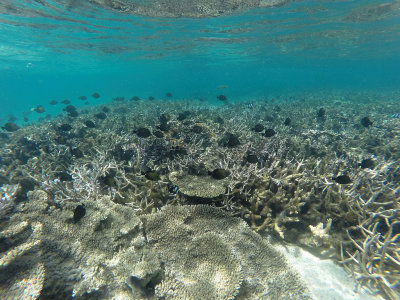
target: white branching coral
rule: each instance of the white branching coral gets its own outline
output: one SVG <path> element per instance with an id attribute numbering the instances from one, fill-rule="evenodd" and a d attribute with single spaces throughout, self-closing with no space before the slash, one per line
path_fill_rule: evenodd
<path id="1" fill-rule="evenodd" d="M 332 223 L 332 219 L 328 219 L 327 222 L 326 226 L 321 222 L 315 226 L 309 225 L 309 227 L 311 231 L 314 236 L 321 239 L 325 239 L 329 238 L 329 233 Z"/>

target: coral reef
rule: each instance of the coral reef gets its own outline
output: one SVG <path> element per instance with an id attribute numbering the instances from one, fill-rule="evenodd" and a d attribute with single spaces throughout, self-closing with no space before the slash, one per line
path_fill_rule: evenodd
<path id="1" fill-rule="evenodd" d="M 399 293 L 399 164 L 400 158 L 398 137 L 400 133 L 400 121 L 389 117 L 398 105 L 398 94 L 389 94 L 386 102 L 371 107 L 367 102 L 376 100 L 376 94 L 321 93 L 298 95 L 284 98 L 253 101 L 251 108 L 245 103 L 231 101 L 227 104 L 165 99 L 122 101 L 113 104 L 76 109 L 78 116 L 66 115 L 8 132 L 0 151 L 1 208 L 1 233 L 16 242 L 9 243 L 2 253 L 11 253 L 15 249 L 27 247 L 20 257 L 28 257 L 44 244 L 48 235 L 86 238 L 93 235 L 91 243 L 100 244 L 100 235 L 92 226 L 108 228 L 111 241 L 115 243 L 103 257 L 126 262 L 125 252 L 136 258 L 138 248 L 148 247 L 145 239 L 134 249 L 117 229 L 131 225 L 135 228 L 132 240 L 143 238 L 141 230 L 157 218 L 183 205 L 204 204 L 221 209 L 245 220 L 253 231 L 273 235 L 287 242 L 303 245 L 339 262 L 357 278 L 361 285 L 382 293 L 389 299 L 395 299 Z M 182 271 L 171 265 L 168 270 L 155 260 L 161 250 L 150 250 L 147 254 L 148 272 L 136 270 L 133 263 L 130 271 L 112 271 L 124 276 L 124 285 L 112 287 L 109 295 L 130 294 L 134 291 L 143 296 L 156 292 L 168 296 L 166 281 L 184 293 L 182 282 L 174 276 Z M 235 279 L 231 286 L 241 286 L 237 298 L 246 290 L 244 259 L 237 260 L 237 254 L 225 237 L 209 234 L 192 242 L 198 244 L 200 255 L 209 255 L 208 249 L 199 247 L 214 237 L 219 248 L 234 254 L 218 258 L 223 262 L 238 266 L 244 280 Z M 105 292 L 106 287 L 85 279 L 69 291 L 77 294 Z M 44 200 L 35 209 L 28 197 L 40 194 Z M 22 218 L 23 212 L 30 209 L 43 218 Z M 113 214 L 122 214 L 119 221 L 108 227 L 108 215 L 114 220 Z M 10 261 L 8 268 L 19 258 L 2 254 L 2 259 Z M 220 292 L 227 298 L 236 296 L 232 288 Z M 33 233 L 38 234 L 39 245 L 31 245 Z M 84 242 L 78 253 L 87 261 Z M 22 236 L 14 229 L 26 222 Z M 60 218 L 65 221 L 57 230 L 53 228 Z M 42 291 L 48 291 L 50 285 L 45 278 Z M 366 116 L 370 122 L 364 127 L 360 120 Z M 70 257 L 71 248 L 67 245 L 65 256 Z M 46 273 L 52 269 L 42 260 Z M 214 273 L 212 266 L 204 265 L 204 269 Z M 102 281 L 103 275 L 88 276 Z M 116 248 L 126 250 L 115 256 Z M 42 267 L 34 264 L 28 270 Z M 106 118 L 96 118 L 102 112 Z M 137 221 L 142 217 L 147 224 Z M 80 276 L 72 274 L 73 281 Z M 165 260 L 172 259 L 165 253 Z"/>
<path id="2" fill-rule="evenodd" d="M 99 299 L 119 298 L 126 299 L 147 299 L 151 297 L 170 299 L 201 299 L 205 297 L 216 299 L 245 299 L 263 297 L 267 299 L 283 299 L 289 296 L 293 299 L 307 299 L 307 289 L 281 256 L 269 244 L 250 229 L 241 219 L 233 217 L 228 213 L 210 206 L 165 206 L 160 212 L 142 216 L 140 221 L 130 207 L 113 203 L 108 196 L 99 198 L 95 201 L 85 200 L 86 214 L 78 220 L 74 220 L 75 201 L 67 201 L 57 204 L 42 190 L 28 192 L 29 202 L 20 205 L 7 223 L 7 229 L 1 232 L 2 246 L 1 266 L 2 270 L 1 285 L 2 298 L 47 297 L 67 298 L 71 295 L 75 297 L 95 297 Z"/>

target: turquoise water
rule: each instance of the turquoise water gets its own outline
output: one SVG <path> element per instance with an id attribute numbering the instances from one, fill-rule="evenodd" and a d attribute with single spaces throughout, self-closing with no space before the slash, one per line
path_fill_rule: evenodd
<path id="1" fill-rule="evenodd" d="M 52 114 L 56 114 L 58 110 L 46 104 L 53 99 L 70 99 L 76 107 L 84 104 L 76 98 L 98 92 L 102 95 L 101 101 L 108 102 L 114 97 L 124 96 L 129 98 L 135 95 L 146 98 L 150 95 L 159 98 L 170 92 L 177 98 L 201 98 L 212 100 L 222 91 L 218 87 L 224 86 L 223 92 L 232 100 L 267 97 L 302 91 L 331 89 L 364 90 L 397 89 L 400 82 L 400 27 L 399 5 L 397 1 L 388 1 L 383 4 L 379 1 L 300 1 L 286 4 L 280 7 L 254 9 L 216 18 L 193 19 L 185 18 L 161 18 L 134 16 L 86 4 L 75 8 L 72 1 L 66 9 L 62 1 L 5 1 L 0 7 L 0 87 L 1 119 L 5 121 L 10 113 L 20 118 L 21 113 L 39 104 Z M 30 119 L 38 117 L 31 114 Z"/>
<path id="2" fill-rule="evenodd" d="M 240 0 L 161 0 L 151 1 L 129 0 L 0 0 L 0 299 L 274 299 L 340 299 L 399 299 L 400 181 L 400 106 L 400 1 L 323 1 L 247 0 L 246 5 L 276 1 L 281 5 L 240 10 L 212 12 L 201 18 L 171 17 L 181 11 L 145 10 L 155 3 L 162 7 L 170 3 L 244 3 Z M 129 14 L 127 7 L 133 3 L 144 9 L 142 14 Z M 336 269 L 323 266 L 328 260 Z"/>

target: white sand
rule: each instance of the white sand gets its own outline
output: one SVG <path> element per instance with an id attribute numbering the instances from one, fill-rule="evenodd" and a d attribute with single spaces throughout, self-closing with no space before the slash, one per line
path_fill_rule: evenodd
<path id="1" fill-rule="evenodd" d="M 356 281 L 343 268 L 336 264 L 332 260 L 326 259 L 322 259 L 299 247 L 291 245 L 283 245 L 278 243 L 274 245 L 287 259 L 292 266 L 300 275 L 311 291 L 315 299 L 334 300 L 345 300 L 349 299 L 354 300 L 370 300 L 384 299 L 378 295 L 373 295 L 368 291 L 364 289 L 356 291 Z"/>

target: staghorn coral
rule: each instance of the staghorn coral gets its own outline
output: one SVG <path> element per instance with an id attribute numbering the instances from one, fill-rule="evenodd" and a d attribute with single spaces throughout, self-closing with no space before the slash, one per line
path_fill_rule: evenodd
<path id="1" fill-rule="evenodd" d="M 400 295 L 400 275 L 399 271 L 400 261 L 400 227 L 399 182 L 393 179 L 399 177 L 399 162 L 395 163 L 382 163 L 372 170 L 368 169 L 362 169 L 357 173 L 355 185 L 346 191 L 350 213 L 353 218 L 352 222 L 354 225 L 348 227 L 344 241 L 340 241 L 340 262 L 345 265 L 348 270 L 355 274 L 361 285 L 366 285 L 376 292 L 380 291 L 389 299 L 397 299 Z"/>
<path id="2" fill-rule="evenodd" d="M 90 107 L 75 118 L 61 117 L 10 133 L 0 149 L 1 163 L 0 167 L 1 183 L 12 185 L 32 181 L 30 185 L 18 190 L 18 201 L 7 202 L 6 220 L 10 210 L 25 204 L 27 191 L 42 188 L 50 197 L 44 201 L 51 210 L 65 208 L 71 214 L 78 205 L 85 204 L 88 214 L 78 224 L 93 216 L 86 202 L 100 202 L 92 205 L 106 205 L 107 201 L 120 205 L 138 215 L 154 213 L 171 203 L 178 205 L 190 203 L 191 197 L 185 194 L 185 183 L 176 184 L 170 175 L 176 173 L 211 179 L 205 174 L 218 168 L 228 170 L 231 174 L 222 181 L 211 181 L 227 189 L 217 197 L 208 198 L 207 202 L 243 218 L 254 231 L 276 233 L 287 242 L 298 243 L 323 251 L 327 250 L 357 275 L 361 283 L 389 293 L 398 291 L 396 263 L 388 257 L 396 257 L 398 240 L 393 239 L 398 233 L 398 172 L 400 124 L 397 119 L 386 118 L 399 104 L 393 100 L 372 108 L 364 103 L 375 99 L 373 94 L 342 93 L 333 94 L 319 93 L 292 96 L 292 100 L 255 101 L 253 110 L 245 108 L 242 102 L 232 102 L 229 106 L 217 107 L 194 101 L 157 102 L 153 104 L 143 101 L 119 103 L 117 108 L 110 106 L 106 120 L 97 120 L 94 128 L 81 128 L 85 122 L 98 112 L 99 107 Z M 162 137 L 151 136 L 145 139 L 132 133 L 134 129 L 145 126 L 153 132 L 161 125 L 157 122 L 161 113 L 168 113 L 170 117 Z M 127 282 L 140 294 L 146 295 L 142 287 L 155 285 L 156 280 L 149 274 L 150 278 L 140 282 L 138 289 L 135 278 Z M 238 137 L 240 144 L 230 148 L 221 146 L 220 141 L 228 132 Z M 257 122 L 277 132 L 271 138 L 252 130 Z M 374 124 L 366 128 L 360 125 L 360 117 L 369 115 Z M 324 121 L 317 118 L 315 108 L 323 105 L 326 110 Z M 150 168 L 159 174 L 157 181 L 148 180 L 145 175 Z M 343 175 L 349 176 L 350 184 L 340 184 L 333 179 Z M 322 237 L 318 235 L 316 229 L 329 225 L 329 218 L 333 221 Z M 370 169 L 359 165 L 365 158 L 374 162 Z M 67 132 L 61 132 L 56 128 L 67 123 L 73 128 Z M 179 117 L 183 110 L 192 112 L 183 120 Z M 292 121 L 290 126 L 284 126 L 283 122 L 289 115 Z M 321 102 L 321 98 L 332 100 L 330 104 Z M 7 230 L 8 223 L 1 223 L 2 229 Z M 369 246 L 367 251 L 360 251 L 364 244 Z M 36 225 L 29 220 L 29 229 Z M 385 258 L 377 265 L 378 257 Z M 395 99 L 399 94 L 387 95 Z M 385 252 L 380 252 L 386 242 Z"/>

